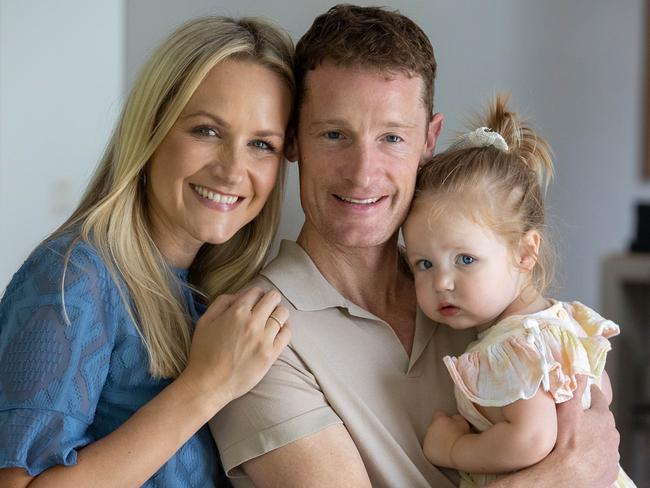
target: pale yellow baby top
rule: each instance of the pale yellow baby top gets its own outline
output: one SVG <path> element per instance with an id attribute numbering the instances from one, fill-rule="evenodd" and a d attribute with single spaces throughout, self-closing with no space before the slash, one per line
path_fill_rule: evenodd
<path id="1" fill-rule="evenodd" d="M 553 300 L 551 307 L 533 314 L 508 317 L 479 334 L 478 340 L 469 345 L 465 353 L 458 357 L 447 356 L 443 359 L 455 384 L 455 394 L 459 412 L 479 431 L 484 431 L 494 425 L 474 406 L 501 407 L 522 399 L 532 398 L 540 387 L 551 393 L 557 404 L 571 399 L 577 385 L 576 374 L 589 376 L 589 382 L 582 399 L 583 408 L 588 408 L 591 402 L 589 386 L 594 383 L 599 386 L 606 359 L 606 354 L 611 348 L 608 338 L 620 333 L 618 325 L 602 317 L 595 311 L 578 302 L 565 303 Z M 461 488 L 484 486 L 500 476 L 491 474 L 462 474 Z M 615 487 L 635 487 L 633 483 L 621 469 Z"/>

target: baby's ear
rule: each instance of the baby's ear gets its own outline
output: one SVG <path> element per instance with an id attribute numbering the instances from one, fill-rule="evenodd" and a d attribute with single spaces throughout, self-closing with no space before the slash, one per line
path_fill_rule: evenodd
<path id="1" fill-rule="evenodd" d="M 533 229 L 526 232 L 519 241 L 518 263 L 521 268 L 526 271 L 532 271 L 537 263 L 538 259 L 540 243 L 541 243 L 541 236 L 539 232 Z"/>

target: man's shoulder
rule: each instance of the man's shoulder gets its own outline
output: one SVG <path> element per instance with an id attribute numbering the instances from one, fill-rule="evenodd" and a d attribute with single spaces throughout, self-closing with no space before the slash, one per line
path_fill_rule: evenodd
<path id="1" fill-rule="evenodd" d="M 271 281 L 275 281 L 282 278 L 292 278 L 300 279 L 303 274 L 317 272 L 316 268 L 309 256 L 297 242 L 282 239 L 278 253 L 262 270 L 260 274 L 266 277 Z"/>
<path id="2" fill-rule="evenodd" d="M 246 287 L 256 287 L 261 289 L 265 292 L 275 289 L 281 292 L 278 287 L 274 285 L 272 281 L 270 281 L 267 277 L 262 274 L 259 274 L 249 282 Z"/>
<path id="3" fill-rule="evenodd" d="M 296 242 L 287 240 L 282 240 L 277 255 L 267 263 L 257 276 L 250 281 L 248 286 L 258 287 L 266 291 L 276 289 L 283 293 L 285 289 L 290 285 L 301 282 L 299 270 L 308 266 L 309 260 L 308 256 Z"/>
<path id="4" fill-rule="evenodd" d="M 295 309 L 303 311 L 320 311 L 330 308 L 344 305 L 344 300 L 339 293 L 324 277 L 305 250 L 295 242 L 289 241 L 282 241 L 278 255 L 265 267 L 254 281 L 254 285 L 267 289 L 275 288 L 288 300 Z"/>

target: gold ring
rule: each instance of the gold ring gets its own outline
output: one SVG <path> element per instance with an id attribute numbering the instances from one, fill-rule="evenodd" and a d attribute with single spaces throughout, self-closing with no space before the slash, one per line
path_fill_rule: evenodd
<path id="1" fill-rule="evenodd" d="M 272 314 L 270 314 L 269 319 L 271 319 L 275 321 L 279 326 L 281 328 L 282 328 L 284 324 L 276 317 Z"/>

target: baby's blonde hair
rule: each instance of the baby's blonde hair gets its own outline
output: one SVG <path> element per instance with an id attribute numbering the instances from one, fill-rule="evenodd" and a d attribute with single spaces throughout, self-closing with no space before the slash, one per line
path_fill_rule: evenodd
<path id="1" fill-rule="evenodd" d="M 432 218 L 451 210 L 468 211 L 469 217 L 489 227 L 496 233 L 501 236 L 514 248 L 519 245 L 524 234 L 531 230 L 537 231 L 542 239 L 535 266 L 532 271 L 531 283 L 540 294 L 553 282 L 555 256 L 545 221 L 544 194 L 554 174 L 551 148 L 547 142 L 513 112 L 508 109 L 508 96 L 501 94 L 491 100 L 485 115 L 477 119 L 474 128 L 487 127 L 501 135 L 508 145 L 507 152 L 493 146 L 458 149 L 453 148 L 438 154 L 422 166 L 418 174 L 414 202 L 426 196 Z"/>

